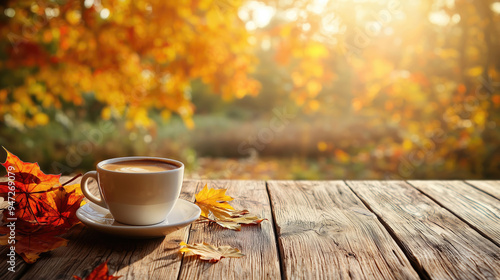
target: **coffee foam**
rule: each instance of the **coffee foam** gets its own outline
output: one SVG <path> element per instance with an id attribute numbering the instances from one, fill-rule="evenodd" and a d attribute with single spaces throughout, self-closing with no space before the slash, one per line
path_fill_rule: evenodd
<path id="1" fill-rule="evenodd" d="M 104 164 L 102 167 L 103 169 L 113 171 L 128 173 L 140 173 L 159 172 L 172 170 L 180 167 L 166 162 L 161 161 L 149 160 L 129 160 L 131 161 L 126 161 Z"/>

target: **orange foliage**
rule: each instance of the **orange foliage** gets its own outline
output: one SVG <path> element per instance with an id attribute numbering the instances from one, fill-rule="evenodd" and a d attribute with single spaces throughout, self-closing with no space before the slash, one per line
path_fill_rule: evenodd
<path id="1" fill-rule="evenodd" d="M 260 84 L 247 76 L 255 64 L 255 59 L 249 51 L 248 35 L 241 20 L 237 16 L 238 1 L 231 1 L 231 5 L 220 6 L 219 1 L 201 0 L 167 2 L 163 1 L 105 1 L 87 2 L 72 0 L 61 2 L 45 1 L 9 3 L 16 15 L 0 25 L 0 33 L 7 48 L 8 58 L 2 67 L 20 73 L 30 67 L 37 67 L 20 85 L 7 88 L 9 99 L 0 108 L 1 115 L 9 114 L 9 121 L 28 127 L 47 124 L 48 118 L 44 111 L 49 108 L 61 108 L 64 101 L 78 105 L 84 104 L 84 94 L 93 93 L 96 99 L 106 105 L 101 114 L 104 119 L 121 116 L 127 116 L 127 127 L 149 127 L 153 125 L 147 109 L 178 113 L 184 120 L 187 126 L 192 126 L 191 116 L 194 110 L 190 95 L 190 81 L 200 79 L 225 99 L 235 98 L 258 94 Z"/>

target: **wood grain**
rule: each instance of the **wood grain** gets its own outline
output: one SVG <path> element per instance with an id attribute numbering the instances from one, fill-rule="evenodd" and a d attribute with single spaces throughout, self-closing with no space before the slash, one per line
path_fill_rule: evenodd
<path id="1" fill-rule="evenodd" d="M 490 195 L 495 197 L 500 200 L 500 181 L 482 180 L 467 180 L 466 182 L 471 185 L 481 190 Z"/>
<path id="2" fill-rule="evenodd" d="M 277 279 L 281 278 L 278 254 L 276 245 L 269 199 L 264 181 L 200 181 L 197 186 L 197 191 L 201 190 L 206 182 L 210 188 L 227 188 L 227 194 L 235 198 L 230 204 L 236 209 L 247 209 L 252 213 L 269 220 L 264 221 L 258 226 L 242 226 L 241 231 L 235 231 L 222 228 L 217 225 L 209 225 L 205 223 L 193 224 L 190 234 L 188 243 L 197 243 L 206 242 L 217 246 L 228 245 L 238 248 L 246 256 L 239 258 L 225 258 L 215 264 L 200 260 L 195 257 L 184 257 L 179 279 Z"/>
<path id="3" fill-rule="evenodd" d="M 439 279 L 500 279 L 500 251 L 497 243 L 498 237 L 499 181 L 467 181 L 472 187 L 465 184 L 447 181 L 412 181 L 414 187 L 402 181 L 384 182 L 358 181 L 349 183 L 349 187 L 341 182 L 273 181 L 266 186 L 262 181 L 185 181 L 181 197 L 194 202 L 194 193 L 201 190 L 205 182 L 214 187 L 229 188 L 228 194 L 235 198 L 233 205 L 238 208 L 245 208 L 268 219 L 259 226 L 246 226 L 239 232 L 223 229 L 215 225 L 199 224 L 179 230 L 164 238 L 147 240 L 134 240 L 105 235 L 81 225 L 76 226 L 64 237 L 70 240 L 67 246 L 43 254 L 39 261 L 30 266 L 17 257 L 16 273 L 7 272 L 6 255 L 8 247 L 0 247 L 0 279 L 71 279 L 72 275 L 87 276 L 91 270 L 104 261 L 109 260 L 110 271 L 116 275 L 123 275 L 122 279 L 278 279 L 282 277 L 289 279 L 332 278 L 405 279 L 426 278 Z M 178 255 L 179 241 L 198 242 L 206 241 L 218 245 L 230 245 L 241 249 L 246 256 L 239 259 L 224 259 L 215 265 L 192 258 Z M 273 211 L 276 222 L 276 238 L 273 223 Z M 371 208 L 366 208 L 359 198 Z M 67 182 L 69 176 L 60 179 Z"/>
<path id="4" fill-rule="evenodd" d="M 495 244 L 482 236 L 458 218 L 406 183 L 399 181 L 347 181 L 350 187 L 378 216 L 386 225 L 405 251 L 407 255 L 424 277 L 428 276 L 433 279 L 500 279 L 500 252 Z"/>
<path id="5" fill-rule="evenodd" d="M 417 279 L 420 278 L 396 243 L 374 215 L 362 203 L 342 181 L 317 182 L 309 181 L 269 181 L 268 186 L 277 228 L 282 260 L 284 265 L 285 278 L 292 279 Z"/>
<path id="6" fill-rule="evenodd" d="M 20 256 L 16 255 L 15 266 L 15 271 L 13 272 L 7 271 L 10 266 L 6 261 L 10 258 L 6 256 L 10 251 L 9 247 L 3 246 L 2 245 L 2 249 L 0 251 L 0 279 L 5 280 L 17 279 L 19 277 L 26 272 L 29 267 L 22 259 Z"/>
<path id="7" fill-rule="evenodd" d="M 66 238 L 70 240 L 67 247 L 59 248 L 42 258 L 23 275 L 22 279 L 71 279 L 72 275 L 83 277 L 87 276 L 95 267 L 107 260 L 110 271 L 116 275 L 122 275 L 122 279 L 176 279 L 179 273 L 181 256 L 177 253 L 179 248 L 179 242 L 188 238 L 189 227 L 185 227 L 163 238 L 140 240 L 142 239 L 129 239 L 106 235 L 88 228 L 83 225 L 74 228 Z M 183 185 L 182 192 L 180 197 L 189 201 L 194 201 L 195 182 L 186 181 Z"/>
<path id="8" fill-rule="evenodd" d="M 427 195 L 475 228 L 479 232 L 500 247 L 500 202 L 495 198 L 461 181 L 412 181 L 409 181 L 409 183 Z"/>

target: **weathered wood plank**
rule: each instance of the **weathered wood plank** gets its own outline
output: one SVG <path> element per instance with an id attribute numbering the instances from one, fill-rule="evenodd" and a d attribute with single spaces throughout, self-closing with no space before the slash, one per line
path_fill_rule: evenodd
<path id="1" fill-rule="evenodd" d="M 348 181 L 347 183 L 356 194 L 382 219 L 416 267 L 421 271 L 421 275 L 427 275 L 434 279 L 491 279 L 500 278 L 500 251 L 496 245 L 481 235 L 451 213 L 406 183 L 399 181 Z"/>
<path id="2" fill-rule="evenodd" d="M 490 195 L 495 197 L 500 200 L 500 181 L 482 180 L 467 180 L 466 182 L 479 189 L 489 194 Z"/>
<path id="3" fill-rule="evenodd" d="M 496 245 L 500 247 L 500 202 L 493 197 L 461 181 L 423 181 L 411 180 L 409 183 L 458 216 L 472 226 L 484 236 L 493 241 Z"/>
<path id="4" fill-rule="evenodd" d="M 418 279 L 418 275 L 396 243 L 375 216 L 362 203 L 342 181 L 269 181 L 268 186 L 277 228 L 282 260 L 284 264 L 285 275 L 287 279 Z"/>
<path id="5" fill-rule="evenodd" d="M 19 277 L 26 272 L 26 270 L 30 267 L 22 260 L 23 259 L 16 254 L 15 259 L 15 265 L 14 272 L 8 271 L 8 269 L 10 266 L 7 262 L 10 258 L 11 257 L 6 255 L 11 252 L 10 251 L 9 247 L 5 247 L 3 245 L 0 251 L 0 279 L 5 280 L 17 279 Z"/>
<path id="6" fill-rule="evenodd" d="M 110 271 L 117 275 L 122 275 L 122 279 L 176 279 L 179 273 L 181 256 L 177 253 L 180 241 L 188 238 L 189 226 L 174 232 L 163 238 L 145 240 L 135 239 L 128 239 L 106 235 L 88 228 L 82 224 L 71 231 L 66 238 L 70 240 L 67 247 L 56 249 L 48 256 L 42 258 L 23 275 L 22 279 L 71 279 L 72 275 L 86 276 L 98 265 L 107 260 Z M 194 201 L 194 191 L 197 183 L 187 180 L 183 185 L 182 192 L 180 197 L 189 201 Z"/>
<path id="7" fill-rule="evenodd" d="M 260 226 L 243 226 L 240 232 L 221 228 L 217 225 L 209 225 L 205 223 L 193 224 L 190 234 L 188 243 L 195 243 L 206 242 L 217 246 L 228 245 L 238 248 L 246 255 L 241 258 L 226 258 L 214 264 L 199 260 L 194 257 L 184 257 L 179 279 L 277 279 L 281 278 L 277 248 L 276 245 L 269 199 L 264 181 L 199 181 L 197 191 L 201 190 L 206 182 L 210 188 L 227 188 L 227 194 L 235 198 L 230 204 L 236 209 L 247 209 L 253 213 L 269 220 L 263 221 Z"/>

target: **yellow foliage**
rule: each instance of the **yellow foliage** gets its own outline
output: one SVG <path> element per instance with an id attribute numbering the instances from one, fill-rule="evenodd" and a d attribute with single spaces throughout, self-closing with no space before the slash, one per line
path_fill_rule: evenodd
<path id="1" fill-rule="evenodd" d="M 392 72 L 394 67 L 393 66 L 391 62 L 381 59 L 377 59 L 379 58 L 373 60 L 373 74 L 375 78 L 383 78 L 387 76 Z"/>
<path id="2" fill-rule="evenodd" d="M 320 91 L 321 91 L 322 87 L 321 83 L 317 81 L 313 80 L 312 80 L 308 82 L 306 87 L 309 95 L 309 97 L 313 98 L 317 96 Z"/>
<path id="3" fill-rule="evenodd" d="M 45 125 L 49 122 L 49 118 L 46 114 L 42 113 L 36 113 L 33 118 L 34 121 L 36 125 Z"/>
<path id="4" fill-rule="evenodd" d="M 404 139 L 403 143 L 402 145 L 404 150 L 408 151 L 412 149 L 413 145 L 412 141 L 408 139 Z"/>
<path id="5" fill-rule="evenodd" d="M 349 154 L 344 151 L 340 149 L 336 149 L 334 152 L 335 156 L 340 162 L 345 163 L 349 162 L 350 161 L 350 157 Z"/>
<path id="6" fill-rule="evenodd" d="M 475 77 L 477 77 L 481 75 L 483 71 L 483 68 L 481 66 L 477 66 L 472 68 L 471 68 L 467 70 L 467 74 L 470 76 Z"/>
<path id="7" fill-rule="evenodd" d="M 363 105 L 362 101 L 361 100 L 356 98 L 357 99 L 353 99 L 352 104 L 353 109 L 356 111 L 358 111 L 362 109 Z"/>
<path id="8" fill-rule="evenodd" d="M 474 115 L 473 120 L 479 127 L 484 127 L 485 122 L 487 118 L 487 116 L 486 112 L 483 111 L 479 111 Z"/>
<path id="9" fill-rule="evenodd" d="M 327 143 L 323 141 L 321 141 L 317 143 L 317 149 L 322 152 L 326 151 L 328 147 Z"/>
<path id="10" fill-rule="evenodd" d="M 320 103 L 316 100 L 311 100 L 308 102 L 308 106 L 311 111 L 317 111 L 319 109 L 320 105 Z"/>
<path id="11" fill-rule="evenodd" d="M 162 0 L 94 2 L 91 7 L 86 7 L 79 1 L 72 0 L 60 5 L 55 2 L 39 1 L 34 5 L 29 2 L 15 2 L 16 16 L 0 27 L 1 34 L 22 32 L 23 28 L 32 23 L 33 18 L 46 17 L 46 11 L 57 9 L 61 15 L 48 17 L 46 22 L 36 25 L 36 36 L 32 41 L 38 47 L 45 48 L 44 44 L 54 44 L 55 52 L 45 51 L 39 53 L 28 50 L 22 55 L 13 56 L 6 62 L 17 70 L 34 61 L 38 71 L 31 77 L 32 81 L 13 89 L 12 99 L 7 102 L 22 104 L 21 110 L 11 116 L 20 120 L 22 115 L 29 115 L 30 108 L 39 105 L 32 101 L 32 96 L 45 108 L 60 106 L 60 100 L 78 105 L 83 105 L 82 93 L 93 93 L 96 99 L 106 105 L 100 115 L 106 120 L 115 114 L 127 117 L 129 129 L 135 126 L 148 127 L 154 125 L 147 113 L 148 109 L 156 108 L 163 112 L 179 113 L 189 128 L 195 124 L 190 120 L 193 113 L 190 95 L 186 94 L 192 80 L 200 79 L 225 99 L 241 98 L 247 95 L 256 95 L 260 89 L 260 84 L 249 76 L 257 61 L 252 53 L 244 23 L 238 17 L 238 8 L 242 5 L 242 1 L 201 1 L 193 0 L 166 2 Z M 37 117 L 31 124 L 42 125 L 46 123 L 45 117 Z M 311 50 L 314 55 L 322 55 L 318 48 Z M 4 107 L 1 112 L 6 112 L 10 106 Z M 116 108 L 113 115 L 110 108 Z"/>
<path id="12" fill-rule="evenodd" d="M 323 58 L 327 57 L 328 53 L 328 52 L 325 46 L 319 43 L 315 43 L 310 45 L 305 49 L 305 55 L 306 57 L 315 59 L 319 58 Z"/>
<path id="13" fill-rule="evenodd" d="M 101 112 L 101 117 L 105 120 L 109 120 L 111 117 L 111 108 L 109 107 L 104 108 Z"/>

